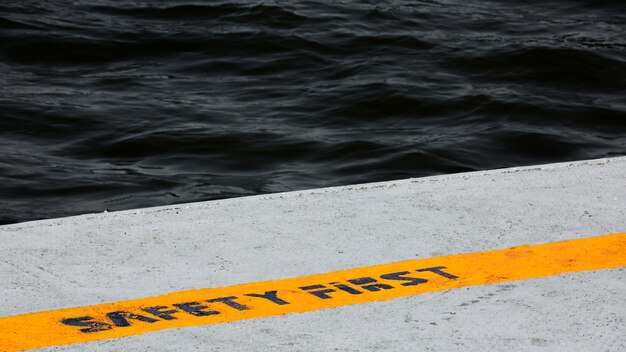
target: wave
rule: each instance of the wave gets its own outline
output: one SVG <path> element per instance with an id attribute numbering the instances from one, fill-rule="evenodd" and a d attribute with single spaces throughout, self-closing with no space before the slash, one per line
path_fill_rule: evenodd
<path id="1" fill-rule="evenodd" d="M 0 223 L 111 210 L 439 174 L 610 156 L 626 155 L 626 28 L 622 1 L 536 0 L 515 4 L 505 1 L 471 2 L 456 0 L 371 2 L 355 1 L 227 2 L 102 0 L 60 1 L 23 0 L 0 4 L 0 200 Z"/>

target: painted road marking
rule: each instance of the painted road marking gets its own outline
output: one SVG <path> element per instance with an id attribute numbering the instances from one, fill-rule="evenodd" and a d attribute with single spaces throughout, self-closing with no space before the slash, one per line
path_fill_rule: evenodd
<path id="1" fill-rule="evenodd" d="M 567 273 L 614 268 L 626 266 L 626 233 L 543 244 L 514 247 L 507 249 L 405 261 L 274 281 L 241 284 L 235 286 L 181 291 L 158 296 L 89 306 L 38 312 L 0 318 L 0 351 L 12 351 L 116 338 L 165 329 L 220 323 L 323 309 L 471 286 L 543 277 Z"/>

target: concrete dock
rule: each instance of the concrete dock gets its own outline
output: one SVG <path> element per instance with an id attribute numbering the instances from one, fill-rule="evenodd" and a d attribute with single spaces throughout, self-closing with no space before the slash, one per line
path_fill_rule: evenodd
<path id="1" fill-rule="evenodd" d="M 0 351 L 40 348 L 53 351 L 508 351 L 626 351 L 626 269 L 622 263 L 626 261 L 626 157 L 613 158 L 430 177 L 80 216 L 0 226 Z M 311 294 L 313 285 L 302 286 L 307 304 L 276 305 L 276 311 L 250 309 L 258 297 L 212 303 L 176 304 L 175 299 L 155 310 L 160 302 L 153 296 L 176 297 L 205 292 L 239 292 L 309 280 L 307 276 L 321 281 L 331 298 Z M 345 278 L 366 276 L 381 266 L 387 270 L 408 262 L 424 277 L 418 292 L 388 274 L 376 274 L 377 290 Z M 497 270 L 509 270 L 507 275 L 487 274 L 471 279 L 473 264 L 487 266 L 492 255 Z M 219 320 L 185 320 L 185 314 L 208 319 L 220 306 L 244 316 Z M 39 321 L 49 316 L 62 317 L 69 334 L 55 336 L 54 328 Z M 460 275 L 452 266 L 434 270 L 437 260 L 452 262 L 464 259 Z M 578 257 L 557 262 L 553 257 L 569 255 L 569 243 L 576 243 Z M 129 301 L 144 310 L 139 314 L 111 314 L 123 312 Z M 584 246 L 606 239 L 608 234 L 615 234 L 604 247 Z M 541 272 L 544 262 L 562 269 Z M 336 274 L 353 292 L 329 278 Z M 99 307 L 110 313 L 96 319 Z M 527 262 L 514 262 L 528 252 Z M 593 261 L 580 256 L 581 247 Z M 98 332 L 96 321 L 107 328 Z"/>

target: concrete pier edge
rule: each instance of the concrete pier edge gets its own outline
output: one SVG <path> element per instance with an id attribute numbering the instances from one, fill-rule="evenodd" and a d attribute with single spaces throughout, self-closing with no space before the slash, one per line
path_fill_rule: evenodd
<path id="1" fill-rule="evenodd" d="M 521 245 L 563 241 L 626 231 L 626 156 L 537 166 L 521 167 L 327 188 L 69 217 L 0 226 L 0 303 L 0 317 L 154 296 L 188 289 L 217 287 L 281 279 L 415 259 L 508 248 Z M 626 273 L 623 267 L 443 291 L 303 313 L 160 331 L 116 339 L 54 347 L 50 350 L 184 350 L 247 351 L 342 350 L 346 351 L 497 350 L 621 351 L 626 349 L 623 331 L 626 313 Z"/>

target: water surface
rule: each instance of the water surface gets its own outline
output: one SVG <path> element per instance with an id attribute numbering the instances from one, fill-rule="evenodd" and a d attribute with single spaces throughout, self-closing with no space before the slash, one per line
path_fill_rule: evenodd
<path id="1" fill-rule="evenodd" d="M 0 2 L 0 224 L 70 215 L 376 181 L 582 159 L 626 155 L 626 3 L 622 1 L 419 1 L 200 1 L 23 0 Z"/>

